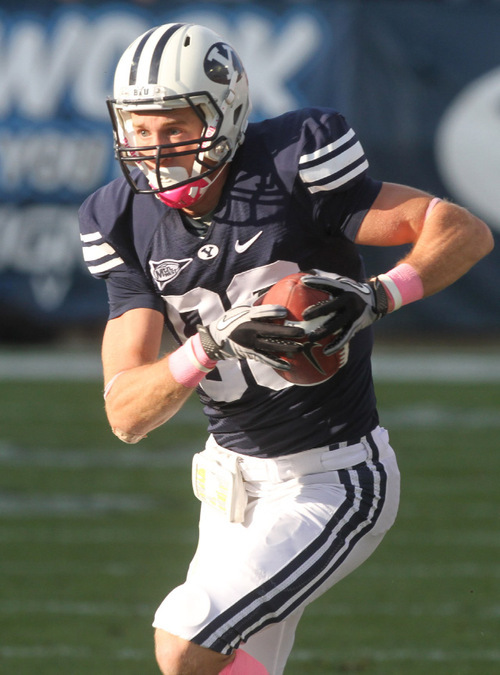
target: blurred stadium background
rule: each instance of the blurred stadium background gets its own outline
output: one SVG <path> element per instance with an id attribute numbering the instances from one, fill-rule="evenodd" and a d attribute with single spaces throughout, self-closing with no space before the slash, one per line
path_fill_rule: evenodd
<path id="1" fill-rule="evenodd" d="M 99 342 L 107 311 L 104 286 L 90 278 L 82 265 L 76 211 L 86 195 L 117 175 L 105 103 L 117 58 L 134 37 L 149 26 L 174 20 L 209 24 L 236 46 L 248 70 L 256 120 L 308 104 L 338 108 L 355 128 L 369 156 L 373 176 L 386 180 L 408 183 L 463 204 L 486 220 L 496 234 L 497 250 L 449 290 L 380 322 L 374 368 L 382 418 L 399 453 L 405 485 L 400 520 L 382 548 L 366 566 L 311 609 L 302 628 L 286 675 L 356 672 L 375 674 L 492 675 L 500 670 L 500 498 L 498 493 L 500 405 L 500 194 L 500 2 L 491 0 L 333 0 L 72 2 L 0 1 L 0 672 L 20 674 L 157 673 L 152 656 L 150 620 L 155 607 L 171 586 L 178 584 L 195 545 L 197 506 L 189 490 L 189 455 L 204 442 L 204 420 L 194 399 L 174 421 L 134 448 L 122 445 L 108 431 L 102 408 Z M 391 267 L 395 259 L 394 251 L 363 251 L 369 272 Z"/>

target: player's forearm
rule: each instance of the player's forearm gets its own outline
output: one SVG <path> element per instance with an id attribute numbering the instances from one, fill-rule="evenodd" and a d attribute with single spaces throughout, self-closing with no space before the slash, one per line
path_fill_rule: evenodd
<path id="1" fill-rule="evenodd" d="M 106 411 L 109 423 L 115 435 L 125 442 L 130 443 L 135 443 L 142 439 L 152 430 L 162 425 L 177 413 L 194 390 L 175 381 L 171 375 L 167 356 L 156 363 L 136 367 L 119 374 L 106 396 Z"/>
<path id="2" fill-rule="evenodd" d="M 438 203 L 426 219 L 411 251 L 401 262 L 408 263 L 416 270 L 422 281 L 424 297 L 434 294 L 452 284 L 467 272 L 480 260 L 492 250 L 494 244 L 491 232 L 485 223 L 461 207 L 443 201 Z"/>
<path id="3" fill-rule="evenodd" d="M 208 356 L 201 343 L 200 335 L 196 334 L 176 350 L 159 361 L 134 367 L 116 374 L 108 381 L 105 390 L 106 408 L 109 421 L 113 431 L 123 442 L 134 443 L 142 439 L 148 432 L 164 423 L 176 414 L 200 382 L 216 365 L 217 361 Z"/>

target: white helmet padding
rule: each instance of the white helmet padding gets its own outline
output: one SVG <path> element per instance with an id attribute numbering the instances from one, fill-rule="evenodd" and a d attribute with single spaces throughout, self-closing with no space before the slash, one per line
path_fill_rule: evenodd
<path id="1" fill-rule="evenodd" d="M 116 68 L 114 86 L 114 97 L 108 100 L 108 107 L 113 125 L 116 155 L 126 178 L 136 193 L 159 193 L 181 187 L 205 178 L 206 188 L 210 184 L 209 175 L 232 159 L 236 150 L 243 140 L 250 110 L 247 76 L 238 55 L 222 38 L 211 30 L 202 26 L 187 24 L 168 24 L 152 29 L 137 38 L 125 51 Z M 156 111 L 160 112 L 189 106 L 202 121 L 202 132 L 199 138 L 183 142 L 144 147 L 136 143 L 131 117 L 131 112 Z M 180 167 L 161 167 L 161 159 L 177 157 L 181 155 L 194 155 L 194 165 L 190 176 Z M 130 173 L 137 165 L 146 176 L 150 189 L 140 188 Z"/>

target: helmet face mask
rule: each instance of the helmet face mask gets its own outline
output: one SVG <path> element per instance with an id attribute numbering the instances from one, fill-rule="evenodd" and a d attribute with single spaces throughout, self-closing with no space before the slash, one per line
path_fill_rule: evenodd
<path id="1" fill-rule="evenodd" d="M 181 24 L 168 24 L 149 31 L 135 40 L 124 53 L 116 69 L 113 98 L 107 101 L 113 127 L 116 157 L 127 180 L 135 192 L 158 194 L 204 180 L 202 194 L 210 184 L 209 176 L 233 158 L 235 151 L 243 140 L 250 109 L 246 74 L 236 53 L 212 31 L 201 26 Z M 137 141 L 132 120 L 132 113 L 150 113 L 159 115 L 178 109 L 192 109 L 201 122 L 201 133 L 197 138 L 158 145 L 143 145 Z M 193 156 L 193 167 L 190 173 L 180 166 L 170 166 L 174 158 Z M 147 177 L 149 188 L 140 187 L 131 172 L 138 167 Z"/>
<path id="2" fill-rule="evenodd" d="M 196 114 L 202 124 L 201 136 L 184 141 L 154 145 L 137 144 L 131 114 L 123 110 L 117 109 L 116 104 L 112 99 L 107 102 L 114 129 L 115 139 L 120 139 L 115 144 L 115 152 L 126 178 L 137 193 L 156 193 L 186 184 L 211 174 L 229 160 L 230 148 L 225 138 L 220 136 L 220 129 L 222 116 L 218 107 L 209 94 L 204 92 L 204 96 L 208 98 L 210 105 L 192 102 L 201 96 L 192 97 L 188 96 L 165 97 L 162 102 L 167 107 L 158 110 L 158 114 L 174 109 L 172 103 L 180 103 L 180 108 L 191 108 Z M 166 160 L 175 159 L 184 156 L 193 156 L 197 171 L 196 175 L 179 179 L 180 167 L 167 168 L 161 164 Z M 153 175 L 155 180 L 149 189 L 139 187 L 130 171 L 138 166 L 150 179 Z M 212 116 L 217 126 L 209 126 L 202 108 L 209 108 L 214 111 Z M 149 108 L 142 110 L 136 108 L 132 112 L 148 112 L 156 110 Z M 121 132 L 126 129 L 126 136 Z"/>

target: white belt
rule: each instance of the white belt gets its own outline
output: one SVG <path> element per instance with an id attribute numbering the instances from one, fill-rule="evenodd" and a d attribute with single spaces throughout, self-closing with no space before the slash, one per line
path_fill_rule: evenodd
<path id="1" fill-rule="evenodd" d="M 262 458 L 248 456 L 228 450 L 218 445 L 211 435 L 207 443 L 206 450 L 211 454 L 217 455 L 222 459 L 221 455 L 237 457 L 244 481 L 269 481 L 273 482 L 285 480 L 304 475 L 329 471 L 337 471 L 342 469 L 349 468 L 366 461 L 371 457 L 371 448 L 365 436 L 355 441 L 339 443 L 274 458 Z"/>

